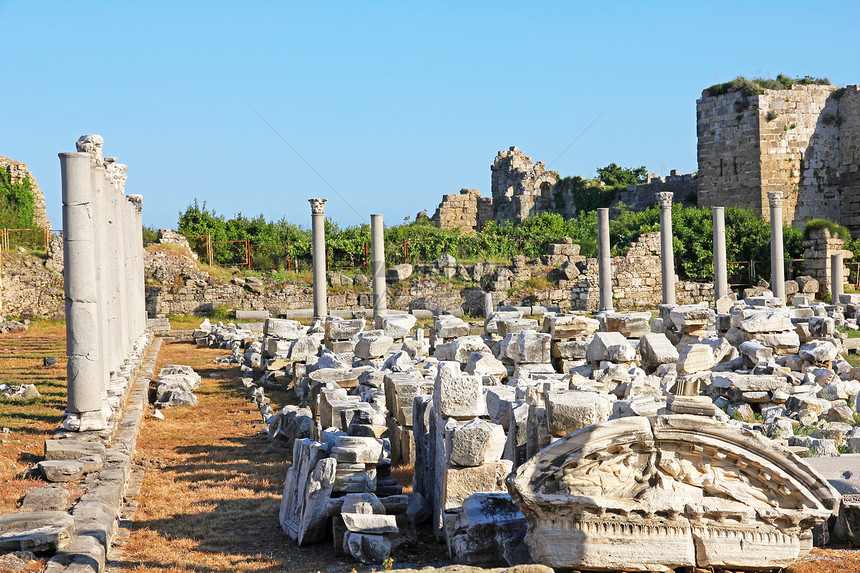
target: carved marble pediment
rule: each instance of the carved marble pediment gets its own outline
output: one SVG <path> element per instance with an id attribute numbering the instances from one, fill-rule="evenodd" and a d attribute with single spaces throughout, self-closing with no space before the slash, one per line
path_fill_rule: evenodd
<path id="1" fill-rule="evenodd" d="M 653 571 L 686 566 L 767 569 L 786 566 L 811 550 L 811 529 L 829 517 L 838 503 L 838 494 L 811 467 L 786 449 L 755 432 L 742 430 L 706 417 L 687 415 L 621 418 L 585 428 L 549 445 L 507 478 L 508 490 L 530 524 L 526 540 L 535 561 L 552 567 L 602 570 Z"/>

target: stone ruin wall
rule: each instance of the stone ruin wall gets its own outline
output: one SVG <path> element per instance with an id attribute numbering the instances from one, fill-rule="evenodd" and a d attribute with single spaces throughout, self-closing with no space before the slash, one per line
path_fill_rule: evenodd
<path id="1" fill-rule="evenodd" d="M 482 230 L 487 223 L 493 220 L 493 202 L 491 197 L 481 197 L 480 191 L 476 189 L 463 189 L 457 194 L 445 194 L 442 201 L 431 219 L 436 225 L 443 229 L 460 229 L 464 234 Z"/>
<path id="2" fill-rule="evenodd" d="M 697 174 L 680 174 L 676 168 L 665 178 L 656 173 L 648 175 L 645 183 L 630 186 L 618 192 L 612 206 L 616 207 L 622 204 L 636 211 L 641 211 L 657 204 L 656 193 L 669 192 L 674 193 L 673 202 L 697 205 L 698 183 Z"/>
<path id="3" fill-rule="evenodd" d="M 0 156 L 0 168 L 5 169 L 9 169 L 12 183 L 19 183 L 25 179 L 29 180 L 34 200 L 34 222 L 35 226 L 43 229 L 50 229 L 50 222 L 48 221 L 44 196 L 43 195 L 36 180 L 25 163 L 12 160 L 4 156 Z"/>
<path id="4" fill-rule="evenodd" d="M 520 222 L 532 215 L 544 212 L 558 212 L 569 217 L 576 213 L 565 214 L 566 205 L 572 206 L 572 202 L 556 201 L 557 188 L 560 178 L 557 171 L 547 171 L 544 161 L 533 163 L 531 158 L 521 151 L 515 145 L 506 151 L 499 151 L 491 168 L 491 184 L 493 215 L 494 220 L 498 222 L 510 221 Z"/>
<path id="5" fill-rule="evenodd" d="M 860 124 L 860 94 L 856 85 L 841 89 L 836 86 L 806 85 L 784 90 L 767 90 L 761 95 L 747 96 L 734 92 L 714 97 L 704 96 L 697 102 L 697 117 L 699 180 L 699 206 L 736 205 L 756 210 L 765 220 L 769 219 L 767 192 L 780 191 L 784 195 L 783 212 L 785 223 L 800 227 L 811 218 L 826 218 L 847 226 L 855 236 L 860 232 Z"/>

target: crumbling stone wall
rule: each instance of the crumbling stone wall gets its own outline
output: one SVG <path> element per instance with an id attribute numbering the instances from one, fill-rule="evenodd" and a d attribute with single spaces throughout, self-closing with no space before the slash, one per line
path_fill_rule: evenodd
<path id="1" fill-rule="evenodd" d="M 674 194 L 673 201 L 677 203 L 685 203 L 695 205 L 697 201 L 698 191 L 698 183 L 697 174 L 679 174 L 678 170 L 674 169 L 665 178 L 656 173 L 648 175 L 645 183 L 630 186 L 619 192 L 616 196 L 613 206 L 624 205 L 635 211 L 641 211 L 657 204 L 656 193 L 665 192 L 670 192 Z"/>
<path id="2" fill-rule="evenodd" d="M 629 248 L 625 255 L 612 258 L 613 307 L 617 310 L 627 310 L 641 308 L 655 308 L 662 303 L 662 281 L 659 231 L 643 235 Z M 584 269 L 577 282 L 572 285 L 572 309 L 596 311 L 599 307 L 598 261 L 595 257 L 586 260 Z M 701 283 L 686 281 L 676 281 L 676 295 L 678 304 L 688 304 L 713 301 L 714 291 L 713 283 Z"/>
<path id="3" fill-rule="evenodd" d="M 446 194 L 443 198 L 431 220 L 439 227 L 445 229 L 457 228 L 466 233 L 480 231 L 488 222 L 493 220 L 493 202 L 491 197 L 481 197 L 480 191 L 476 189 L 463 189 L 457 194 Z"/>
<path id="4" fill-rule="evenodd" d="M 50 222 L 48 221 L 44 197 L 35 178 L 25 163 L 12 160 L 4 156 L 0 156 L 0 168 L 5 169 L 9 169 L 11 177 L 12 183 L 18 183 L 26 179 L 29 180 L 34 200 L 34 223 L 37 227 L 45 229 L 50 229 Z"/>
<path id="5" fill-rule="evenodd" d="M 860 96 L 857 85 L 841 89 L 836 86 L 797 85 L 785 90 L 767 90 L 761 95 L 745 96 L 737 91 L 714 97 L 705 94 L 697 103 L 699 206 L 736 205 L 753 209 L 769 220 L 767 192 L 780 191 L 784 195 L 783 214 L 785 223 L 799 227 L 812 218 L 827 218 L 844 224 L 856 235 L 860 230 L 860 174 Z"/>
<path id="6" fill-rule="evenodd" d="M 493 219 L 498 222 L 509 221 L 520 222 L 533 214 L 556 210 L 555 200 L 556 186 L 560 178 L 557 171 L 547 171 L 544 162 L 533 163 L 531 158 L 514 146 L 506 151 L 499 151 L 491 168 L 491 187 L 493 203 Z"/>

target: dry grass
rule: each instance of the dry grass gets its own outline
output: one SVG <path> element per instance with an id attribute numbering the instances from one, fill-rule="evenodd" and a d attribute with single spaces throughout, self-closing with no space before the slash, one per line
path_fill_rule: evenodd
<path id="1" fill-rule="evenodd" d="M 190 364 L 202 375 L 203 383 L 196 393 L 200 402 L 197 407 L 165 410 L 165 421 L 146 418 L 138 444 L 136 458 L 140 464 L 153 469 L 146 472 L 132 532 L 125 547 L 123 570 L 132 572 L 313 571 L 335 564 L 348 571 L 355 565 L 343 559 L 339 561 L 330 557 L 328 547 L 297 548 L 279 528 L 278 514 L 284 478 L 288 464 L 282 452 L 267 452 L 267 443 L 258 437 L 260 416 L 240 390 L 238 369 L 215 365 L 211 360 L 224 354 L 223 350 L 199 349 L 186 342 L 164 343 L 159 356 L 158 368 L 168 363 Z"/>
<path id="2" fill-rule="evenodd" d="M 41 394 L 41 398 L 23 401 L 0 400 L 0 427 L 9 429 L 9 434 L 3 434 L 0 444 L 0 514 L 12 512 L 16 510 L 26 490 L 46 484 L 41 480 L 25 477 L 35 463 L 43 459 L 44 441 L 52 435 L 62 417 L 66 403 L 66 381 L 65 328 L 63 323 L 35 323 L 28 332 L 0 334 L 0 382 L 12 385 L 33 383 Z M 43 368 L 42 359 L 47 356 L 55 357 L 59 363 L 51 369 Z"/>

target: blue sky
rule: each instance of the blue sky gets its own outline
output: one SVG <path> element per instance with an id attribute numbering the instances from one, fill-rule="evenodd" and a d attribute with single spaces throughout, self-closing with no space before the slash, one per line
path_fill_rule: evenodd
<path id="1" fill-rule="evenodd" d="M 178 214 L 196 198 L 222 214 L 264 215 L 309 226 L 309 197 L 328 197 L 327 215 L 345 226 L 369 221 L 369 213 L 383 212 L 387 224 L 395 224 L 425 208 L 431 216 L 442 196 L 468 186 L 489 195 L 490 166 L 497 152 L 515 144 L 535 160 L 553 161 L 592 121 L 597 120 L 551 167 L 564 175 L 593 175 L 597 167 L 613 162 L 664 174 L 675 167 L 685 173 L 696 170 L 695 102 L 705 87 L 738 76 L 815 75 L 839 85 L 860 83 L 856 23 L 860 18 L 860 2 L 830 2 L 823 9 L 810 2 L 355 2 L 0 2 L 0 46 L 4 72 L 1 87 L 0 154 L 28 163 L 43 190 L 53 227 L 61 227 L 58 152 L 72 151 L 79 135 L 97 132 L 105 137 L 105 153 L 129 165 L 127 191 L 144 195 L 144 224 L 175 228 Z M 261 114 L 344 199 L 339 198 L 256 114 Z"/>

